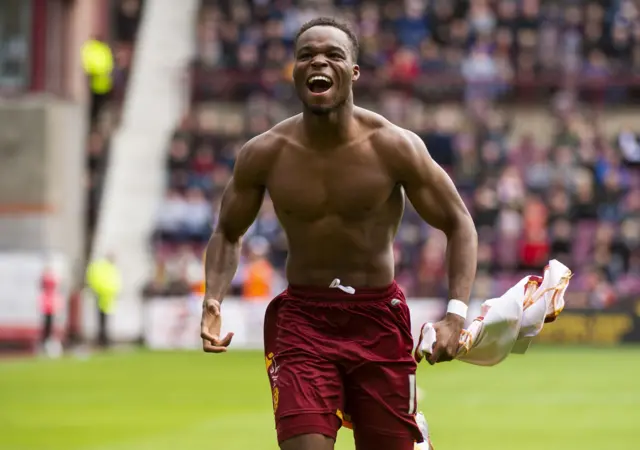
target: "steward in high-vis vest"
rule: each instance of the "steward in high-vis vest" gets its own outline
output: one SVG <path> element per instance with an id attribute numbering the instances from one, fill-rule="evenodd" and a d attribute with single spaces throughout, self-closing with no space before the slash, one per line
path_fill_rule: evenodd
<path id="1" fill-rule="evenodd" d="M 121 276 L 118 268 L 112 255 L 108 255 L 107 257 L 95 260 L 90 263 L 87 269 L 86 280 L 88 286 L 96 297 L 99 317 L 98 330 L 98 344 L 102 347 L 108 347 L 110 343 L 107 320 L 114 311 L 117 298 L 121 290 Z"/>
<path id="2" fill-rule="evenodd" d="M 113 55 L 110 46 L 99 37 L 95 36 L 86 41 L 82 47 L 82 60 L 83 68 L 88 78 L 90 93 L 90 118 L 92 126 L 96 124 L 99 114 L 107 101 L 112 90 L 113 84 L 112 74 L 114 67 Z"/>

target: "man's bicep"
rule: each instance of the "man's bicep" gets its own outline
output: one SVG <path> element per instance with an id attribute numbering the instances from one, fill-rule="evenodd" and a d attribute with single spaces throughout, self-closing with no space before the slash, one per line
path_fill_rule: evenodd
<path id="1" fill-rule="evenodd" d="M 223 233 L 228 240 L 235 241 L 241 237 L 251 225 L 257 216 L 261 207 L 265 191 L 264 187 L 257 185 L 243 185 L 234 177 L 230 181 L 225 190 L 222 197 L 217 227 L 217 231 Z"/>
<path id="2" fill-rule="evenodd" d="M 453 182 L 445 170 L 434 161 L 429 154 L 424 144 L 417 135 L 411 139 L 413 146 L 408 163 L 405 166 L 402 183 L 408 198 L 420 216 L 429 224 L 445 232 L 452 229 L 460 218 L 469 214 Z"/>
<path id="3" fill-rule="evenodd" d="M 222 232 L 229 241 L 235 241 L 241 237 L 251 225 L 258 214 L 261 207 L 265 192 L 266 177 L 268 172 L 270 149 L 269 141 L 265 139 L 265 135 L 260 135 L 247 142 L 240 151 L 234 165 L 233 175 L 223 194 L 216 232 Z"/>

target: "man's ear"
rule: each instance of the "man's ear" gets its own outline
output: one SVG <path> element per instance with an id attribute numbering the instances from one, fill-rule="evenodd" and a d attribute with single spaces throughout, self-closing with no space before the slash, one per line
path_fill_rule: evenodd
<path id="1" fill-rule="evenodd" d="M 354 82 L 358 80 L 360 76 L 360 69 L 358 65 L 356 63 L 353 67 L 353 70 L 352 81 L 355 81 Z"/>

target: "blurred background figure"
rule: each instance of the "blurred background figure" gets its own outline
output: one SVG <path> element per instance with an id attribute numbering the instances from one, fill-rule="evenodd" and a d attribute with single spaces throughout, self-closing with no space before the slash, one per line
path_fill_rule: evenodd
<path id="1" fill-rule="evenodd" d="M 111 48 L 100 35 L 95 35 L 84 43 L 82 50 L 82 60 L 88 83 L 90 94 L 90 123 L 92 127 L 96 125 L 100 114 L 109 98 L 113 85 L 112 75 L 114 68 L 113 54 Z"/>
<path id="2" fill-rule="evenodd" d="M 86 278 L 87 284 L 95 297 L 98 316 L 98 327 L 97 344 L 103 348 L 107 348 L 112 343 L 109 334 L 109 324 L 108 317 L 114 313 L 118 296 L 121 290 L 121 275 L 116 263 L 113 253 L 106 256 L 95 260 L 88 264 Z"/>
<path id="3" fill-rule="evenodd" d="M 250 239 L 247 245 L 246 255 L 243 267 L 244 272 L 243 277 L 243 281 L 242 298 L 249 301 L 256 300 L 263 301 L 273 295 L 275 291 L 274 287 L 278 286 L 275 270 L 267 258 L 269 251 L 269 242 L 263 236 L 257 236 Z"/>
<path id="4" fill-rule="evenodd" d="M 62 305 L 62 299 L 59 290 L 59 279 L 55 272 L 52 261 L 49 261 L 45 267 L 42 274 L 40 286 L 41 290 L 40 299 L 40 304 L 42 316 L 42 335 L 41 339 L 42 351 L 49 357 L 56 357 L 60 356 L 62 348 L 61 342 L 54 334 L 54 326 L 56 318 L 56 314 L 60 309 Z"/>

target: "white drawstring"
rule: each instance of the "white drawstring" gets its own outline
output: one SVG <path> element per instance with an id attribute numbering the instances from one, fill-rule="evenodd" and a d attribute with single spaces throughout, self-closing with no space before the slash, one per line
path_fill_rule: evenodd
<path id="1" fill-rule="evenodd" d="M 348 294 L 355 294 L 355 290 L 353 287 L 349 286 L 344 286 L 340 284 L 340 279 L 335 278 L 331 283 L 329 287 L 332 288 L 337 288 Z"/>

